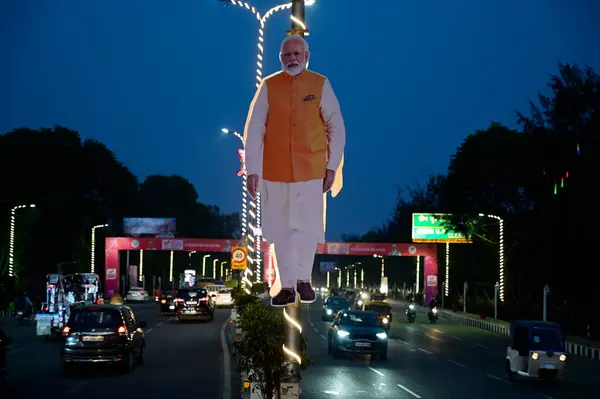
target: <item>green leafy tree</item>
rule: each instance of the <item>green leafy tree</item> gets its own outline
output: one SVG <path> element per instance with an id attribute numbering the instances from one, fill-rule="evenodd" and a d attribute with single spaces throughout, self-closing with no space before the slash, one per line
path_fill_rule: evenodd
<path id="1" fill-rule="evenodd" d="M 260 396 L 264 399 L 272 399 L 283 381 L 290 376 L 290 368 L 285 364 L 287 360 L 282 350 L 282 346 L 285 342 L 284 325 L 284 319 L 282 314 L 258 302 L 247 303 L 240 315 L 240 325 L 244 333 L 240 341 L 234 342 L 234 351 L 240 371 L 247 373 L 250 380 L 257 385 Z M 305 370 L 310 364 L 310 360 L 306 354 L 306 343 L 302 335 L 301 340 L 301 369 Z"/>

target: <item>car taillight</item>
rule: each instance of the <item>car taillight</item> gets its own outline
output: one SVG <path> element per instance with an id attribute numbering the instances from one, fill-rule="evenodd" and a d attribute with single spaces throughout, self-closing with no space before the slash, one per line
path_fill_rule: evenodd
<path id="1" fill-rule="evenodd" d="M 220 297 L 220 296 L 218 293 L 216 296 L 216 299 L 219 299 Z"/>
<path id="2" fill-rule="evenodd" d="M 200 298 L 200 301 L 208 301 L 208 297 L 202 297 L 204 298 Z"/>
<path id="3" fill-rule="evenodd" d="M 65 326 L 63 329 L 62 334 L 63 336 L 67 336 L 69 335 L 71 330 L 69 326 Z"/>
<path id="4" fill-rule="evenodd" d="M 165 304 L 166 302 L 165 298 L 164 300 L 163 298 L 161 301 L 162 304 Z"/>
<path id="5" fill-rule="evenodd" d="M 117 331 L 119 335 L 127 335 L 127 330 L 124 326 L 120 326 Z"/>
<path id="6" fill-rule="evenodd" d="M 181 298 L 177 298 L 173 301 L 176 302 L 183 302 L 183 299 Z"/>

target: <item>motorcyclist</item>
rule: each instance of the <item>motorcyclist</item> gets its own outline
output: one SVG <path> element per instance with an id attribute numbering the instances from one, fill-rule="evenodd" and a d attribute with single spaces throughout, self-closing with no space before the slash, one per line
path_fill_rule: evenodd
<path id="1" fill-rule="evenodd" d="M 434 298 L 430 301 L 429 305 L 429 309 L 432 310 L 433 310 L 433 309 L 438 307 L 438 304 L 436 298 Z"/>
<path id="2" fill-rule="evenodd" d="M 28 292 L 23 292 L 22 294 L 18 295 L 16 299 L 15 300 L 15 309 L 19 311 L 19 309 L 23 311 L 23 317 L 25 318 L 29 317 L 32 311 L 33 306 L 31 301 L 28 296 Z"/>

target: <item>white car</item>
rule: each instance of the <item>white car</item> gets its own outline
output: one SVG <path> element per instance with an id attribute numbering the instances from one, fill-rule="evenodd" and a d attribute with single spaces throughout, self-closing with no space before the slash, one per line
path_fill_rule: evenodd
<path id="1" fill-rule="evenodd" d="M 223 288 L 218 291 L 218 292 L 214 298 L 215 304 L 217 307 L 226 306 L 232 306 L 234 301 L 233 302 L 232 293 L 232 289 L 228 288 Z"/>
<path id="2" fill-rule="evenodd" d="M 129 302 L 147 302 L 150 298 L 148 293 L 142 288 L 138 287 L 131 287 L 126 296 L 126 301 Z"/>

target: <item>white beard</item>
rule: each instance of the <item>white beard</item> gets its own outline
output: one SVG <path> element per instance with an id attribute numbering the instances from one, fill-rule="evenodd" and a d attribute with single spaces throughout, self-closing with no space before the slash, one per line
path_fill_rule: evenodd
<path id="1" fill-rule="evenodd" d="M 298 75 L 304 71 L 307 67 L 308 66 L 308 62 L 306 61 L 296 66 L 290 68 L 288 65 L 284 65 L 281 61 L 282 70 L 294 77 Z"/>

